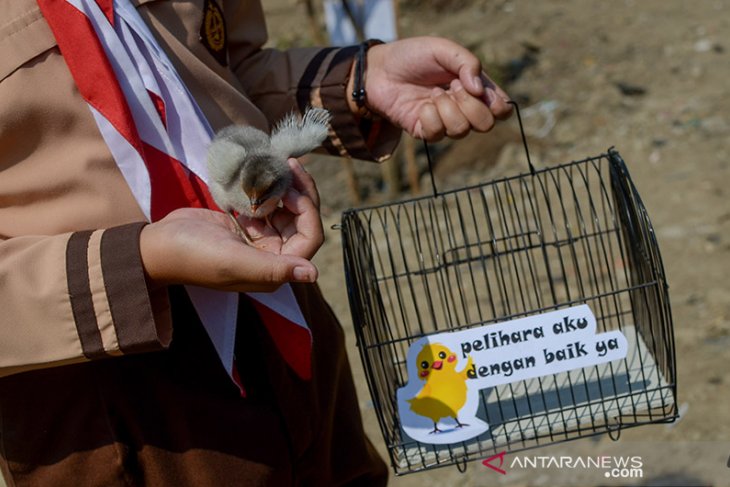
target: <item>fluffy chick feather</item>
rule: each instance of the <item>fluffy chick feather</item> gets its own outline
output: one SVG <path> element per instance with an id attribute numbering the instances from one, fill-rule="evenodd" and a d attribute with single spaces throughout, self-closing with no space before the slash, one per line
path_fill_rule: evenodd
<path id="1" fill-rule="evenodd" d="M 276 125 L 271 136 L 253 127 L 241 126 L 230 126 L 221 130 L 211 142 L 208 153 L 209 187 L 214 200 L 224 211 L 234 211 L 254 218 L 265 218 L 274 210 L 292 183 L 292 174 L 287 162 L 288 157 L 299 157 L 318 147 L 327 136 L 331 116 L 327 110 L 319 108 L 309 108 L 301 119 L 292 112 Z"/>

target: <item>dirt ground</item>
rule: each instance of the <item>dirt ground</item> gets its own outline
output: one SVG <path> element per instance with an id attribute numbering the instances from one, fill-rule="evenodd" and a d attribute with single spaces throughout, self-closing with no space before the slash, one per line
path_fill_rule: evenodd
<path id="1" fill-rule="evenodd" d="M 435 0 L 399 2 L 401 36 L 438 35 L 454 39 L 476 52 L 493 75 L 522 106 L 534 162 L 541 167 L 599 154 L 614 145 L 625 159 L 654 224 L 669 283 L 675 330 L 681 419 L 673 425 L 652 425 L 625 431 L 617 443 L 606 437 L 574 441 L 530 452 L 524 455 L 574 456 L 637 455 L 643 459 L 643 478 L 630 480 L 608 479 L 597 469 L 517 468 L 508 454 L 509 470 L 502 476 L 473 461 L 463 475 L 452 467 L 393 479 L 393 486 L 567 485 L 730 485 L 730 285 L 730 144 L 730 1 L 630 0 L 613 1 L 585 0 Z M 514 118 L 492 133 L 438 145 L 437 182 L 443 187 L 489 180 L 497 176 L 525 171 Z M 321 271 L 320 286 L 347 330 L 350 354 L 367 431 L 385 456 L 384 443 L 374 415 L 356 346 L 345 288 L 339 231 L 328 229 L 328 240 L 315 259 Z M 265 4 L 274 46 L 312 45 L 303 5 L 293 0 L 268 0 Z M 345 188 L 346 174 L 337 159 L 311 160 L 309 166 L 320 184 L 327 227 L 339 221 L 341 210 L 355 204 Z M 393 197 L 376 165 L 355 162 L 364 205 Z M 422 177 L 422 188 L 429 189 L 428 176 Z"/>
<path id="2" fill-rule="evenodd" d="M 617 443 L 606 437 L 579 440 L 506 457 L 504 476 L 472 461 L 463 475 L 451 467 L 391 479 L 394 487 L 606 485 L 689 486 L 730 485 L 730 207 L 730 0 L 428 0 L 401 0 L 399 24 L 401 36 L 438 35 L 454 39 L 476 52 L 490 72 L 522 106 L 534 162 L 540 167 L 596 155 L 615 145 L 625 159 L 650 214 L 662 252 L 670 290 L 676 342 L 680 420 L 672 425 L 651 425 L 624 431 Z M 366 429 L 384 457 L 388 457 L 371 402 L 357 350 L 345 288 L 339 231 L 329 229 L 345 207 L 384 201 L 397 194 L 383 182 L 379 165 L 356 163 L 362 201 L 356 204 L 346 189 L 346 174 L 337 158 L 311 159 L 308 166 L 320 185 L 328 239 L 314 261 L 321 271 L 320 285 L 344 327 Z M 513 118 L 491 133 L 439 145 L 436 173 L 440 188 L 478 182 L 525 171 Z M 303 4 L 296 0 L 264 0 L 273 45 L 285 47 L 314 44 Z M 608 479 L 600 469 L 515 466 L 514 460 L 536 457 L 638 457 L 641 461 L 641 479 Z M 430 183 L 425 175 L 420 184 L 427 190 Z M 420 168 L 426 164 L 419 152 Z"/>

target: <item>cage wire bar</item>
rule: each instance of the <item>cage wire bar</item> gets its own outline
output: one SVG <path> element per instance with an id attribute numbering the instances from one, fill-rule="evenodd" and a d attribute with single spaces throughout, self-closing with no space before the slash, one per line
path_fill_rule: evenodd
<path id="1" fill-rule="evenodd" d="M 396 475 L 450 465 L 460 465 L 505 451 L 512 452 L 604 433 L 616 438 L 623 428 L 658 422 L 670 422 L 677 418 L 675 352 L 668 288 L 654 232 L 640 197 L 618 152 L 610 148 L 605 154 L 517 176 L 400 202 L 346 211 L 342 219 L 343 254 L 351 310 L 361 357 L 379 423 Z M 598 332 L 620 329 L 629 341 L 629 352 L 623 360 L 481 390 L 478 415 L 490 425 L 489 431 L 474 439 L 450 445 L 431 445 L 411 440 L 401 429 L 395 392 L 407 382 L 406 356 L 409 346 L 424 335 L 488 325 L 586 303 L 596 316 Z"/>

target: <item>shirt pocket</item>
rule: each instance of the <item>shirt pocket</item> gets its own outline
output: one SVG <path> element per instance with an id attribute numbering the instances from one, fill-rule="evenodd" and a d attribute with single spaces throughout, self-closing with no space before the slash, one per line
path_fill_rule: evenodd
<path id="1" fill-rule="evenodd" d="M 0 27 L 0 83 L 31 60 L 56 46 L 56 41 L 51 31 L 35 1 L 21 0 L 0 0 Z"/>

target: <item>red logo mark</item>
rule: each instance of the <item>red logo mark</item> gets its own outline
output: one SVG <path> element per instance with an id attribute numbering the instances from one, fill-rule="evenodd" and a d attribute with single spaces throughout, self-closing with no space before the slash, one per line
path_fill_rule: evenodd
<path id="1" fill-rule="evenodd" d="M 507 452 L 503 451 L 484 460 L 482 462 L 483 465 L 490 468 L 499 473 L 506 476 L 506 471 L 501 468 L 504 462 L 504 457 Z M 499 466 L 494 466 L 491 462 L 499 457 Z"/>

